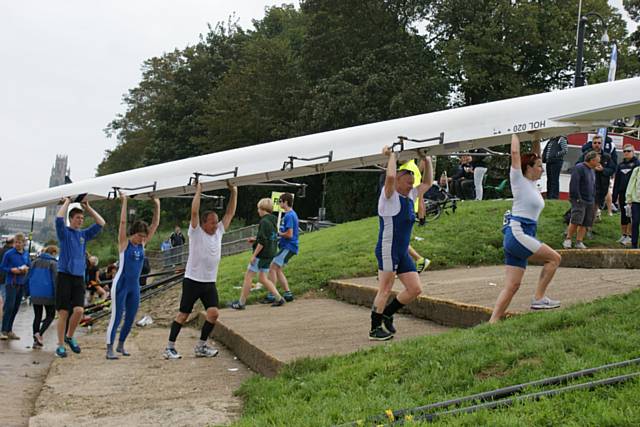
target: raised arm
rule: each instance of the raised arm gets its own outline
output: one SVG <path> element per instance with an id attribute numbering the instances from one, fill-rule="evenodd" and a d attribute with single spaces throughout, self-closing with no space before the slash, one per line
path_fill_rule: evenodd
<path id="1" fill-rule="evenodd" d="M 105 220 L 88 204 L 90 203 L 86 201 L 81 203 L 86 212 L 94 219 L 95 223 L 102 227 L 105 225 Z"/>
<path id="2" fill-rule="evenodd" d="M 384 155 L 389 157 L 388 164 L 387 164 L 385 181 L 384 186 L 384 192 L 387 199 L 391 198 L 395 190 L 396 170 L 396 156 L 389 146 L 384 146 L 382 152 Z"/>
<path id="3" fill-rule="evenodd" d="M 128 244 L 127 233 L 127 195 L 121 192 L 120 191 L 121 207 L 121 211 L 119 225 L 118 241 L 119 245 L 119 253 L 125 250 Z"/>
<path id="4" fill-rule="evenodd" d="M 520 146 L 520 139 L 516 134 L 512 134 L 511 141 L 511 146 L 510 150 L 511 156 L 511 168 L 519 170 L 521 169 Z M 539 150 L 539 144 L 538 146 L 538 152 Z"/>
<path id="5" fill-rule="evenodd" d="M 199 225 L 199 215 L 201 195 L 202 189 L 202 184 L 197 180 L 195 184 L 196 188 L 196 192 L 195 192 L 191 207 L 191 221 L 190 219 L 191 228 L 196 229 Z"/>
<path id="6" fill-rule="evenodd" d="M 433 170 L 432 161 L 430 156 L 426 156 L 423 160 L 424 164 L 425 165 L 421 183 L 417 189 L 419 198 L 420 197 L 421 199 L 425 192 L 429 190 L 433 184 Z"/>
<path id="7" fill-rule="evenodd" d="M 156 196 L 152 196 L 152 200 L 154 204 L 154 210 L 152 222 L 150 226 L 149 233 L 146 240 L 147 242 L 151 240 L 155 234 L 159 226 L 160 218 L 160 200 Z"/>
<path id="8" fill-rule="evenodd" d="M 227 181 L 227 186 L 230 192 L 230 199 L 224 216 L 222 221 L 225 231 L 229 229 L 232 220 L 235 214 L 236 209 L 237 205 L 237 199 L 238 191 L 236 186 Z"/>
<path id="9" fill-rule="evenodd" d="M 58 211 L 56 216 L 64 219 L 66 217 L 69 205 L 70 205 L 70 198 L 66 197 L 65 197 L 61 206 L 59 210 Z"/>

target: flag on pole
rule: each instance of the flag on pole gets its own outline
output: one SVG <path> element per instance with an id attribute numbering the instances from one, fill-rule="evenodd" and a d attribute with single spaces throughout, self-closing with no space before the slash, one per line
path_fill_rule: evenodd
<path id="1" fill-rule="evenodd" d="M 615 81 L 615 76 L 617 68 L 617 46 L 614 42 L 612 49 L 610 60 L 609 70 L 608 77 L 608 82 Z M 607 128 L 599 128 L 597 134 L 603 137 L 603 150 L 607 148 L 606 146 Z M 615 150 L 615 146 L 612 142 L 609 148 L 609 152 Z"/>

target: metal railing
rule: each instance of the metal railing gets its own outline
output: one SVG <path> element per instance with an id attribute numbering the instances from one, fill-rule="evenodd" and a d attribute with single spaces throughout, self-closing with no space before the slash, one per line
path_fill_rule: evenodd
<path id="1" fill-rule="evenodd" d="M 189 246 L 186 244 L 181 246 L 176 247 L 163 251 L 147 251 L 146 254 L 152 269 L 163 269 L 172 266 L 183 265 L 187 262 Z M 257 234 L 258 224 L 249 226 L 233 230 L 228 232 L 223 235 L 222 244 L 222 256 L 233 255 L 248 250 L 250 247 L 246 239 Z"/>

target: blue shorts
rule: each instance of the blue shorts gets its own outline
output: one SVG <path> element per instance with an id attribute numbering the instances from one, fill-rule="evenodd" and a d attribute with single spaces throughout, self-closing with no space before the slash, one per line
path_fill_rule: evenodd
<path id="1" fill-rule="evenodd" d="M 536 222 L 521 221 L 517 218 L 511 218 L 508 224 L 504 226 L 503 230 L 504 236 L 503 243 L 505 258 L 505 264 L 521 268 L 526 268 L 528 258 L 534 254 L 541 247 L 542 243 L 535 238 L 537 226 Z"/>
<path id="2" fill-rule="evenodd" d="M 392 266 L 392 270 L 385 270 L 383 267 L 383 262 L 382 255 L 380 251 L 376 251 L 376 256 L 378 263 L 378 269 L 381 271 L 392 271 L 399 275 L 404 273 L 411 272 L 417 272 L 415 263 L 409 254 L 408 250 L 402 254 L 398 254 L 392 253 L 391 256 Z"/>
<path id="3" fill-rule="evenodd" d="M 278 253 L 275 258 L 273 258 L 272 262 L 282 268 L 282 267 L 286 265 L 291 258 L 296 254 L 291 251 L 288 249 L 282 248 Z"/>
<path id="4" fill-rule="evenodd" d="M 260 258 L 256 258 L 254 262 L 249 264 L 246 270 L 256 273 L 260 272 L 264 273 L 268 273 L 269 272 L 269 268 L 271 261 L 270 259 L 262 260 Z"/>

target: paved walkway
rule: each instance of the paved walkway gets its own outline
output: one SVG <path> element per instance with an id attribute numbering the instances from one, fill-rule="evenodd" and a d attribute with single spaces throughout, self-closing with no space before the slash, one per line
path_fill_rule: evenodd
<path id="1" fill-rule="evenodd" d="M 488 266 L 487 267 L 465 268 L 427 272 L 421 275 L 425 296 L 451 300 L 458 302 L 483 306 L 492 309 L 496 299 L 504 284 L 504 266 Z M 637 270 L 629 269 L 597 269 L 559 268 L 546 293 L 550 298 L 561 300 L 563 307 L 583 302 L 587 302 L 610 295 L 626 293 L 640 287 L 640 277 Z M 528 266 L 520 289 L 514 298 L 509 308 L 510 312 L 527 312 L 529 307 L 542 266 Z M 341 281 L 373 287 L 377 287 L 377 277 L 346 279 Z M 401 281 L 397 280 L 394 289 L 402 289 Z"/>
<path id="2" fill-rule="evenodd" d="M 2 409 L 0 417 L 0 425 L 5 426 L 21 426 L 28 425 L 29 419 L 34 410 L 34 405 L 53 359 L 56 343 L 55 330 L 56 322 L 54 322 L 45 334 L 45 348 L 32 350 L 32 331 L 33 311 L 32 307 L 23 304 L 14 324 L 14 332 L 22 338 L 18 340 L 0 341 L 0 397 Z"/>
<path id="3" fill-rule="evenodd" d="M 276 308 L 265 305 L 251 305 L 241 311 L 229 309 L 222 310 L 218 325 L 214 330 L 214 337 L 232 350 L 244 362 L 253 369 L 267 376 L 275 375 L 283 365 L 297 359 L 308 357 L 318 357 L 350 353 L 379 343 L 368 340 L 368 334 L 370 323 L 370 309 L 329 299 L 301 299 Z M 449 328 L 432 322 L 405 315 L 396 315 L 397 332 L 395 340 L 425 335 L 432 335 L 446 332 Z"/>

